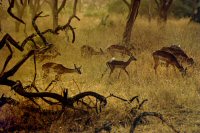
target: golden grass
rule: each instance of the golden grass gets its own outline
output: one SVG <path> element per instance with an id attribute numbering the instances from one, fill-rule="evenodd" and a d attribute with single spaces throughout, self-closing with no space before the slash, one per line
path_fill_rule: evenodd
<path id="1" fill-rule="evenodd" d="M 110 45 L 121 41 L 125 22 L 125 17 L 119 16 L 115 16 L 108 18 L 114 22 L 114 24 L 110 26 L 105 26 L 99 25 L 101 18 L 87 17 L 83 15 L 80 22 L 73 21 L 73 25 L 77 27 L 76 32 L 76 40 L 75 44 L 70 44 L 66 45 L 64 33 L 59 36 L 48 36 L 58 49 L 61 55 L 55 59 L 49 60 L 53 62 L 61 63 L 65 66 L 73 68 L 73 63 L 78 66 L 82 65 L 82 75 L 74 74 L 66 74 L 62 76 L 62 80 L 52 88 L 52 92 L 61 93 L 63 88 L 69 88 L 69 96 L 74 95 L 82 91 L 94 91 L 107 96 L 112 93 L 127 99 L 137 95 L 142 99 L 148 99 L 148 101 L 143 108 L 144 111 L 154 111 L 161 112 L 172 123 L 182 131 L 191 132 L 196 132 L 200 130 L 200 108 L 199 104 L 200 98 L 200 75 L 200 71 L 199 62 L 200 58 L 199 53 L 200 46 L 199 44 L 200 26 L 192 23 L 188 24 L 188 19 L 183 19 L 179 20 L 173 19 L 169 20 L 165 28 L 161 29 L 157 26 L 156 20 L 152 20 L 152 22 L 148 23 L 147 19 L 142 17 L 138 17 L 135 23 L 133 31 L 132 41 L 136 47 L 135 56 L 138 60 L 130 64 L 127 69 L 131 76 L 130 81 L 124 72 L 121 72 L 121 76 L 118 80 L 117 77 L 119 72 L 117 69 L 109 79 L 109 70 L 101 80 L 101 75 L 107 67 L 106 68 L 105 62 L 110 59 L 110 57 L 102 56 L 94 56 L 88 59 L 82 58 L 80 55 L 80 47 L 83 45 L 90 45 L 98 50 L 100 48 L 105 49 Z M 157 76 L 154 74 L 152 52 L 164 46 L 168 46 L 172 44 L 180 44 L 183 49 L 187 52 L 189 56 L 193 57 L 195 61 L 195 65 L 193 68 L 189 68 L 187 76 L 183 78 L 178 71 L 174 72 L 172 68 L 169 70 L 168 77 L 164 67 L 159 67 Z M 119 119 L 124 117 L 129 107 L 122 102 L 118 100 L 110 98 L 108 106 L 102 114 L 103 116 L 102 121 Z M 28 60 L 12 79 L 20 79 L 25 84 L 29 84 L 32 80 L 33 74 L 34 72 L 32 60 Z M 151 119 L 150 125 L 139 126 L 136 132 L 173 132 L 161 124 L 158 120 Z M 53 73 L 46 80 L 42 79 L 41 66 L 46 61 L 37 64 L 38 68 L 38 73 L 37 84 L 42 90 L 54 77 Z M 128 132 L 129 127 L 123 128 L 119 126 L 113 128 L 113 132 Z M 24 39 L 23 33 L 17 34 L 8 30 L 15 38 L 20 41 Z M 16 56 L 12 59 L 13 63 L 8 65 L 11 66 L 20 59 L 21 54 L 16 50 Z M 1 87 L 1 93 L 7 93 L 12 96 L 14 92 L 10 92 L 7 87 Z M 1 57 L 1 65 L 5 60 L 5 55 L 8 53 L 4 50 L 0 57 Z M 39 22 L 41 27 L 49 27 L 46 23 Z M 125 60 L 128 58 L 116 57 Z M 65 18 L 64 17 L 60 19 L 64 22 Z M 78 88 L 73 79 L 75 80 L 79 87 Z"/>

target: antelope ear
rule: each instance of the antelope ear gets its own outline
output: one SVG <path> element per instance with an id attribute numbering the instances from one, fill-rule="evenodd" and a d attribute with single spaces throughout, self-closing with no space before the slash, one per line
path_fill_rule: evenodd
<path id="1" fill-rule="evenodd" d="M 82 64 L 79 68 L 79 69 L 82 68 Z"/>
<path id="2" fill-rule="evenodd" d="M 76 67 L 76 65 L 74 64 L 75 69 Z"/>

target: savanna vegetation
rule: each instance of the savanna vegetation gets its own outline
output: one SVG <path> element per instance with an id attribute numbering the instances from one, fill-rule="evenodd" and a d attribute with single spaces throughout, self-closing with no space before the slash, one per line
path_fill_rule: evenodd
<path id="1" fill-rule="evenodd" d="M 0 94 L 2 95 L 0 99 L 0 132 L 63 132 L 93 132 L 97 133 L 104 132 L 115 132 L 124 133 L 128 132 L 149 133 L 166 133 L 177 132 L 196 133 L 200 132 L 200 108 L 199 104 L 200 100 L 200 57 L 199 53 L 200 47 L 200 24 L 200 5 L 199 0 L 194 1 L 186 0 L 97 0 L 69 0 L 65 1 L 51 0 L 37 0 L 33 1 L 25 0 L 0 1 L 0 41 Z M 152 54 L 155 51 L 173 45 L 179 46 L 190 57 L 194 59 L 194 63 L 191 67 L 186 64 L 182 64 L 184 68 L 187 68 L 186 73 L 183 77 L 178 69 L 174 70 L 172 66 L 166 68 L 164 64 L 159 64 L 156 75 L 154 69 L 154 60 Z M 136 59 L 126 66 L 127 73 L 121 69 L 115 69 L 110 76 L 110 69 L 105 62 L 120 61 L 127 61 L 131 55 L 122 54 L 117 52 L 113 55 L 109 54 L 106 49 L 115 43 L 128 48 L 133 48 L 132 54 Z M 133 24 L 131 30 L 129 29 L 130 40 L 127 39 L 126 28 L 129 19 Z M 94 50 L 84 51 L 87 56 L 82 56 L 81 48 L 85 45 L 91 46 Z M 44 71 L 44 64 L 48 64 L 49 62 L 57 64 L 46 65 L 49 70 Z M 167 3 L 169 7 L 163 7 L 163 2 Z M 74 69 L 71 74 L 67 68 Z M 49 29 L 47 33 L 42 32 Z M 13 8 L 10 7 L 14 4 Z"/>

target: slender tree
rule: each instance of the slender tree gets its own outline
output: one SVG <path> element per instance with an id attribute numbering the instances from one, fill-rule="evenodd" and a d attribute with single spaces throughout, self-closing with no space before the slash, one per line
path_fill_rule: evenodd
<path id="1" fill-rule="evenodd" d="M 192 21 L 200 23 L 200 0 L 194 0 L 193 3 L 193 13 L 191 18 L 191 22 Z"/>
<path id="2" fill-rule="evenodd" d="M 0 16 L 3 14 L 1 14 L 3 10 L 2 5 L 2 1 L 0 0 Z M 0 33 L 2 31 L 1 18 L 0 19 Z"/>
<path id="3" fill-rule="evenodd" d="M 39 11 L 40 11 L 43 4 L 44 4 L 45 0 L 31 0 L 29 3 L 30 10 L 31 14 L 31 21 L 35 16 Z"/>
<path id="4" fill-rule="evenodd" d="M 168 14 L 170 7 L 172 4 L 173 0 L 155 0 L 157 7 L 159 17 L 158 20 L 159 24 L 160 22 L 164 22 L 164 24 L 167 20 Z"/>
<path id="5" fill-rule="evenodd" d="M 141 0 L 132 0 L 130 5 L 126 0 L 123 0 L 127 2 L 125 3 L 130 6 L 129 11 L 130 11 L 128 17 L 128 19 L 126 23 L 125 30 L 124 29 L 122 44 L 128 47 L 130 46 L 130 41 L 132 33 L 132 29 L 138 13 L 138 11 L 140 4 Z"/>
<path id="6" fill-rule="evenodd" d="M 25 12 L 25 8 L 27 7 L 28 1 L 29 0 L 26 0 L 22 3 L 21 3 L 17 0 L 15 0 L 15 4 L 17 12 L 17 15 L 19 19 L 22 19 Z M 15 23 L 15 32 L 19 32 L 19 30 L 21 22 L 17 21 Z"/>
<path id="7" fill-rule="evenodd" d="M 53 29 L 55 29 L 58 25 L 58 18 L 59 14 L 64 7 L 66 3 L 66 0 L 62 0 L 62 2 L 60 6 L 58 8 L 59 0 L 51 0 L 51 2 L 46 1 L 48 2 L 50 6 L 52 11 L 53 23 Z"/>
<path id="8" fill-rule="evenodd" d="M 148 21 L 151 22 L 152 16 L 152 1 L 150 0 L 148 0 Z"/>

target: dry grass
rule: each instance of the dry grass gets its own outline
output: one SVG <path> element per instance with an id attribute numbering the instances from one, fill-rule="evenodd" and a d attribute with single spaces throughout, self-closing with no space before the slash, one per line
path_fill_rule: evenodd
<path id="1" fill-rule="evenodd" d="M 106 96 L 112 93 L 128 99 L 134 96 L 139 95 L 141 99 L 148 99 L 148 102 L 144 106 L 143 110 L 148 111 L 156 111 L 161 113 L 181 131 L 192 132 L 198 132 L 200 129 L 200 108 L 199 104 L 200 98 L 200 72 L 199 62 L 200 58 L 199 52 L 200 46 L 199 44 L 200 26 L 196 24 L 188 24 L 188 19 L 174 20 L 176 19 L 170 19 L 164 29 L 160 29 L 157 25 L 156 20 L 152 20 L 152 22 L 148 23 L 147 19 L 142 17 L 138 17 L 133 30 L 132 42 L 133 42 L 136 48 L 135 57 L 139 60 L 130 64 L 127 69 L 131 76 L 130 81 L 124 72 L 121 73 L 121 77 L 117 80 L 118 70 L 115 71 L 109 80 L 108 73 L 101 80 L 101 75 L 106 68 L 105 62 L 110 59 L 110 57 L 102 56 L 94 56 L 89 59 L 85 59 L 80 56 L 80 47 L 85 44 L 90 45 L 97 49 L 101 48 L 106 49 L 109 45 L 114 44 L 120 41 L 123 33 L 123 29 L 125 22 L 125 18 L 121 16 L 113 16 L 108 19 L 114 23 L 108 26 L 98 26 L 102 18 L 90 17 L 86 17 L 82 15 L 81 22 L 74 21 L 74 26 L 77 27 L 76 32 L 76 40 L 75 44 L 70 44 L 66 45 L 64 33 L 59 36 L 48 35 L 48 38 L 53 42 L 62 55 L 49 61 L 54 62 L 61 63 L 65 66 L 73 68 L 73 64 L 82 65 L 83 75 L 73 74 L 66 74 L 62 76 L 62 80 L 51 90 L 54 92 L 61 93 L 63 88 L 65 87 L 69 88 L 69 95 L 74 95 L 80 92 L 73 80 L 74 79 L 77 83 L 81 91 L 94 91 Z M 193 57 L 195 61 L 195 65 L 193 68 L 189 68 L 187 76 L 183 78 L 177 70 L 176 74 L 173 70 L 170 70 L 168 76 L 164 67 L 159 67 L 157 77 L 154 73 L 153 66 L 152 52 L 164 46 L 168 46 L 172 44 L 180 44 L 183 49 L 187 52 L 189 56 Z M 131 107 L 115 99 L 109 99 L 109 103 L 107 107 L 100 116 L 100 122 L 104 122 L 107 120 L 116 121 L 125 117 L 127 112 Z M 32 60 L 28 60 L 12 79 L 20 79 L 24 84 L 29 84 L 32 80 L 34 70 Z M 150 119 L 150 124 L 138 127 L 137 132 L 173 132 L 156 119 Z M 42 90 L 54 77 L 53 73 L 46 79 L 42 79 L 41 65 L 47 61 L 38 63 L 38 73 L 37 84 Z M 65 125 L 58 121 L 53 124 L 49 130 L 53 132 L 58 127 L 60 132 L 65 132 Z M 114 126 L 112 132 L 128 132 L 129 127 Z M 12 34 L 16 40 L 23 40 L 23 33 L 16 34 L 8 29 L 8 32 Z M 1 86 L 1 92 L 13 96 L 13 92 L 10 92 L 7 87 Z M 13 63 L 8 65 L 10 66 L 19 60 L 20 53 L 15 50 L 16 54 L 12 60 Z M 0 53 L 1 64 L 2 64 L 7 53 L 6 50 L 1 50 Z M 40 26 L 44 28 L 46 24 L 40 22 Z M 123 58 L 119 56 L 120 59 L 127 60 L 128 56 Z M 88 133 L 94 129 L 89 129 Z M 21 99 L 23 99 L 18 96 L 14 96 Z M 65 19 L 63 16 L 62 23 Z"/>

